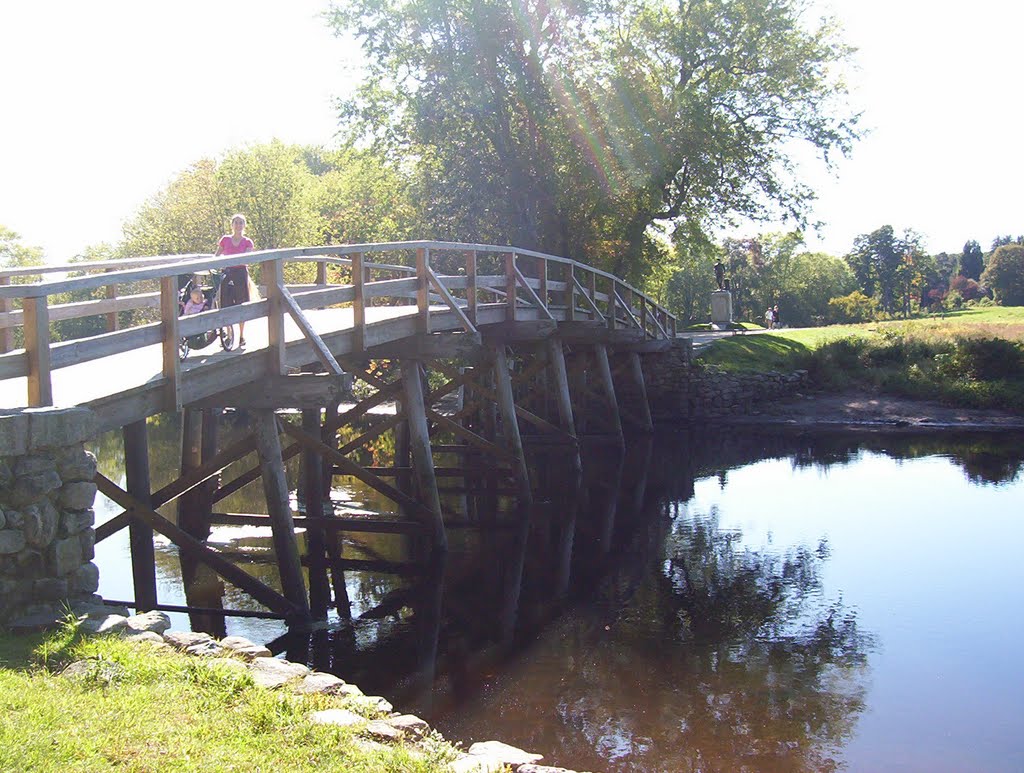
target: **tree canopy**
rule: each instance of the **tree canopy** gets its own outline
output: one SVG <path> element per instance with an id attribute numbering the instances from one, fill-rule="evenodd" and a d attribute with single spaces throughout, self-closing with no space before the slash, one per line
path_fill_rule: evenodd
<path id="1" fill-rule="evenodd" d="M 998 302 L 1004 305 L 1024 305 L 1024 246 L 1017 244 L 1006 244 L 997 248 L 990 258 L 987 266 L 981 277 L 982 283 L 993 291 Z"/>
<path id="2" fill-rule="evenodd" d="M 371 141 L 393 155 L 415 160 L 423 221 L 440 238 L 504 242 L 576 257 L 638 280 L 663 255 L 649 228 L 663 221 L 697 229 L 734 216 L 801 215 L 813 193 L 792 176 L 793 140 L 803 140 L 825 157 L 848 150 L 856 135 L 856 118 L 845 105 L 846 90 L 838 70 L 849 53 L 829 21 L 809 23 L 798 0 L 685 0 L 677 5 L 636 0 L 555 4 L 535 0 L 337 0 L 330 19 L 337 30 L 353 32 L 364 48 L 365 72 L 353 98 L 342 104 L 343 126 L 352 142 Z"/>

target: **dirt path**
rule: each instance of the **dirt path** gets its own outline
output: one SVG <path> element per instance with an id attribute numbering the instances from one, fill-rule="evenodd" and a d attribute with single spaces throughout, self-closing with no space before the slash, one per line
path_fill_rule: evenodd
<path id="1" fill-rule="evenodd" d="M 856 391 L 837 394 L 821 393 L 807 393 L 771 403 L 762 403 L 753 415 L 732 417 L 731 423 L 779 424 L 795 426 L 855 426 L 867 428 L 904 428 L 1011 429 L 1024 430 L 1024 416 L 1003 411 L 956 408 L 933 402 Z"/>

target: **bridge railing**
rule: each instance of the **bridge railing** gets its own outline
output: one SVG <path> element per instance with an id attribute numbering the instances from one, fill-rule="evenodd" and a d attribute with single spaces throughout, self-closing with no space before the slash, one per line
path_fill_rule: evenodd
<path id="1" fill-rule="evenodd" d="M 431 312 L 452 311 L 466 330 L 473 330 L 483 310 L 502 309 L 505 320 L 534 319 L 596 322 L 613 329 L 631 328 L 649 339 L 676 337 L 676 318 L 646 294 L 609 273 L 566 258 L 513 247 L 427 241 L 275 249 L 246 253 L 245 262 L 258 269 L 264 297 L 241 305 L 180 317 L 180 277 L 237 265 L 239 256 L 183 255 L 0 271 L 0 381 L 26 377 L 28 406 L 52 405 L 52 371 L 158 343 L 163 347 L 163 375 L 175 395 L 181 375 L 178 347 L 180 338 L 252 320 L 267 319 L 269 371 L 283 373 L 286 368 L 284 317 L 291 316 L 309 339 L 319 339 L 304 317 L 305 310 L 344 307 L 352 310 L 352 346 L 355 351 L 373 343 L 368 336 L 367 310 L 376 306 L 408 306 L 418 332 L 431 332 Z M 107 317 L 107 332 L 70 341 L 52 341 L 50 322 L 98 315 Z M 152 309 L 157 321 L 144 321 L 117 330 L 118 311 Z M 286 267 L 314 263 L 315 279 L 312 283 L 285 283 Z M 50 297 L 103 290 L 103 298 L 50 305 Z M 11 284 L 12 278 L 62 276 L 23 284 Z M 22 330 L 22 347 L 14 348 L 14 330 Z"/>

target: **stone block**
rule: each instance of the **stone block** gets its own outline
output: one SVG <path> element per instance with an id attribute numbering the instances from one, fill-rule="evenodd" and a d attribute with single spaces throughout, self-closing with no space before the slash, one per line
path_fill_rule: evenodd
<path id="1" fill-rule="evenodd" d="M 162 634 L 170 628 L 171 624 L 170 618 L 166 613 L 156 610 L 152 610 L 147 612 L 128 617 L 127 622 L 130 629 L 137 632 L 150 632 L 158 634 Z"/>
<path id="2" fill-rule="evenodd" d="M 0 458 L 0 490 L 4 490 L 8 488 L 13 484 L 14 478 L 13 472 L 6 458 Z M 2 445 L 0 448 L 6 450 Z"/>
<path id="3" fill-rule="evenodd" d="M 22 528 L 25 534 L 28 545 L 37 548 L 43 548 L 50 544 L 56 536 L 59 520 L 59 511 L 47 500 L 43 500 L 37 504 L 25 507 L 22 511 L 24 520 Z"/>
<path id="4" fill-rule="evenodd" d="M 336 694 L 345 683 L 344 680 L 331 674 L 320 672 L 316 672 L 307 675 L 302 680 L 294 689 L 296 693 L 305 694 L 319 693 L 320 694 Z"/>
<path id="5" fill-rule="evenodd" d="M 92 527 L 95 521 L 95 512 L 92 508 L 81 511 L 66 511 L 61 514 L 58 532 L 58 536 L 65 537 L 80 533 Z"/>
<path id="6" fill-rule="evenodd" d="M 76 570 L 69 575 L 69 591 L 74 595 L 82 595 L 96 593 L 99 583 L 99 570 L 96 564 L 90 562 L 81 564 Z"/>
<path id="7" fill-rule="evenodd" d="M 342 727 L 362 726 L 368 723 L 367 719 L 349 710 L 341 708 L 334 708 L 313 712 L 310 716 L 311 721 L 316 724 L 331 725 Z"/>
<path id="8" fill-rule="evenodd" d="M 64 576 L 76 571 L 83 563 L 82 548 L 80 538 L 76 535 L 68 538 L 55 540 L 48 551 L 48 560 L 50 568 L 54 576 Z"/>
<path id="9" fill-rule="evenodd" d="M 177 649 L 185 650 L 194 645 L 212 641 L 212 637 L 208 634 L 200 632 L 170 631 L 163 634 L 164 641 Z"/>
<path id="10" fill-rule="evenodd" d="M 470 746 L 468 753 L 472 756 L 482 756 L 499 760 L 508 765 L 515 767 L 519 765 L 539 762 L 544 759 L 542 755 L 527 752 L 499 741 L 476 742 Z"/>
<path id="11" fill-rule="evenodd" d="M 6 528 L 7 521 L 6 516 L 4 509 L 0 506 L 0 530 Z"/>
<path id="12" fill-rule="evenodd" d="M 24 532 L 19 529 L 5 529 L 0 531 L 0 554 L 6 555 L 18 553 L 26 547 L 26 540 Z"/>
<path id="13" fill-rule="evenodd" d="M 81 511 L 92 508 L 95 498 L 97 487 L 95 483 L 86 481 L 77 481 L 66 483 L 61 487 L 58 498 L 58 502 L 64 509 Z"/>
<path id="14" fill-rule="evenodd" d="M 80 543 L 82 561 L 91 561 L 95 556 L 95 530 L 88 529 L 76 535 Z"/>
<path id="15" fill-rule="evenodd" d="M 66 446 L 85 441 L 95 436 L 98 430 L 98 424 L 95 414 L 89 409 L 78 407 L 72 408 L 31 408 L 23 411 L 28 418 L 29 450 Z"/>
<path id="16" fill-rule="evenodd" d="M 97 464 L 95 456 L 84 448 L 84 444 L 80 443 L 70 446 L 56 449 L 52 451 L 57 467 L 58 473 L 64 482 L 93 481 L 97 471 Z"/>
<path id="17" fill-rule="evenodd" d="M 67 580 L 63 578 L 42 578 L 34 581 L 32 591 L 33 599 L 37 601 L 57 601 L 67 598 L 68 594 L 69 584 Z"/>
<path id="18" fill-rule="evenodd" d="M 22 411 L 5 412 L 0 412 L 0 447 L 6 455 L 14 456 L 26 453 L 28 449 L 29 429 L 29 417 Z"/>
<path id="19" fill-rule="evenodd" d="M 299 680 L 311 672 L 306 666 L 275 658 L 258 658 L 250 664 L 251 675 L 258 686 L 273 688 L 280 687 L 293 680 Z"/>
<path id="20" fill-rule="evenodd" d="M 22 507 L 39 501 L 61 486 L 62 482 L 55 469 L 27 474 L 16 474 L 14 485 L 9 489 L 8 501 L 16 507 Z"/>

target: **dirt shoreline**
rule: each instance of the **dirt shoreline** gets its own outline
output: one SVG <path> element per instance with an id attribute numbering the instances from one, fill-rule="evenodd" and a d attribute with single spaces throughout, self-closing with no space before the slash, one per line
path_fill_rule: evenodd
<path id="1" fill-rule="evenodd" d="M 806 392 L 782 400 L 760 403 L 751 414 L 729 417 L 729 423 L 790 426 L 795 427 L 847 427 L 861 429 L 899 429 L 1024 430 L 1024 415 L 998 410 L 960 408 L 934 402 L 877 394 L 861 391 L 837 393 Z"/>

